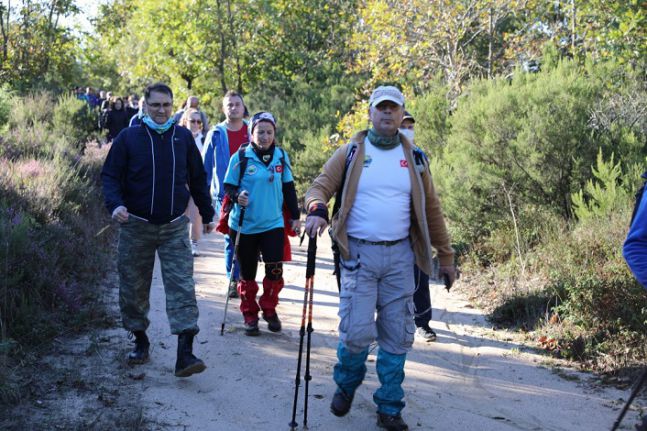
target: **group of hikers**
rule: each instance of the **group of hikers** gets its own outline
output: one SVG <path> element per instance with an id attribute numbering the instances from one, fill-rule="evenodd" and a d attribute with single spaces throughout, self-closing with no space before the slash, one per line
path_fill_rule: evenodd
<path id="1" fill-rule="evenodd" d="M 118 268 L 120 282 L 119 301 L 124 328 L 134 335 L 135 348 L 127 357 L 129 364 L 142 364 L 149 360 L 148 318 L 150 290 L 156 251 L 159 255 L 171 333 L 178 335 L 175 375 L 184 378 L 206 370 L 205 362 L 193 355 L 193 340 L 198 331 L 198 311 L 193 278 L 193 259 L 200 254 L 198 243 L 201 234 L 217 230 L 224 234 L 225 269 L 230 282 L 227 295 L 231 298 L 239 297 L 245 335 L 259 336 L 259 312 L 270 332 L 282 331 L 281 321 L 276 309 L 284 283 L 282 262 L 290 259 L 288 235 L 294 235 L 301 230 L 300 212 L 289 153 L 276 144 L 277 119 L 270 112 L 260 111 L 249 117 L 242 94 L 229 90 L 222 99 L 222 109 L 226 120 L 209 128 L 206 116 L 199 110 L 197 98 L 190 97 L 181 111 L 175 114 L 172 88 L 161 82 L 146 87 L 137 117 L 139 121 L 115 134 L 102 171 L 103 190 L 107 209 L 119 225 Z M 405 407 L 403 387 L 405 360 L 417 333 L 428 342 L 437 338 L 430 326 L 429 274 L 436 274 L 450 287 L 456 277 L 454 254 L 426 156 L 414 143 L 415 118 L 405 110 L 405 96 L 394 86 L 379 86 L 370 95 L 368 115 L 371 127 L 358 133 L 335 151 L 305 194 L 305 231 L 311 239 L 323 234 L 330 223 L 330 235 L 339 252 L 339 340 L 333 377 L 337 386 L 330 407 L 332 413 L 343 417 L 350 410 L 354 395 L 365 376 L 369 346 L 377 340 L 378 347 L 376 367 L 380 385 L 372 397 L 377 406 L 378 425 L 388 430 L 408 430 L 400 412 Z M 261 296 L 256 298 L 260 288 L 256 278 L 260 258 L 265 264 Z M 328 202 L 336 197 L 335 211 L 329 218 Z M 433 267 L 434 254 L 440 264 L 436 272 Z"/>
<path id="2" fill-rule="evenodd" d="M 135 337 L 135 349 L 127 355 L 129 364 L 141 364 L 149 360 L 148 317 L 150 288 L 156 251 L 159 257 L 167 301 L 167 312 L 172 334 L 179 335 L 175 375 L 183 378 L 203 371 L 207 365 L 193 354 L 193 340 L 198 331 L 198 311 L 193 278 L 193 257 L 200 254 L 196 244 L 200 233 L 212 233 L 216 228 L 225 234 L 225 268 L 230 281 L 228 296 L 239 297 L 245 335 L 259 336 L 259 314 L 267 323 L 268 331 L 279 332 L 282 328 L 276 309 L 284 283 L 282 262 L 290 259 L 287 235 L 301 231 L 300 213 L 289 154 L 276 144 L 277 119 L 269 112 L 260 111 L 246 119 L 247 110 L 242 95 L 230 90 L 223 98 L 224 121 L 208 129 L 206 117 L 189 98 L 181 115 L 173 115 L 173 92 L 166 84 L 156 83 L 145 88 L 140 123 L 123 129 L 114 138 L 102 171 L 103 190 L 108 211 L 120 225 L 118 246 L 119 300 L 123 325 Z M 428 275 L 432 273 L 433 246 L 440 262 L 439 273 L 450 285 L 455 277 L 453 252 L 425 155 L 413 143 L 414 118 L 405 111 L 405 98 L 395 86 L 376 87 L 370 98 L 369 116 L 373 127 L 359 133 L 334 153 L 305 195 L 306 231 L 311 238 L 322 234 L 330 221 L 332 238 L 340 249 L 340 336 L 334 376 L 337 387 L 330 408 L 335 415 L 342 416 L 349 412 L 355 391 L 364 378 L 369 347 L 376 340 L 379 346 L 376 366 L 381 386 L 374 394 L 380 425 L 389 430 L 408 430 L 400 413 L 404 406 L 402 385 L 406 355 L 413 344 L 417 321 L 426 340 L 436 339 L 429 325 L 430 313 Z M 340 203 L 338 212 L 329 220 L 327 204 L 335 194 Z M 259 257 L 265 262 L 261 296 L 256 279 Z M 421 291 L 422 303 L 414 306 L 415 290 Z M 233 239 L 240 238 L 235 259 Z"/>

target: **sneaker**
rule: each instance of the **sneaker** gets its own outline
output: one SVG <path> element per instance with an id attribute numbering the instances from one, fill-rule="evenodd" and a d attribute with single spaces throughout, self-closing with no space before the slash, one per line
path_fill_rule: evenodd
<path id="1" fill-rule="evenodd" d="M 385 429 L 388 431 L 408 431 L 408 425 L 405 423 L 400 415 L 393 416 L 378 412 L 377 425 L 381 428 Z"/>
<path id="2" fill-rule="evenodd" d="M 263 312 L 263 318 L 268 324 L 268 330 L 272 332 L 280 332 L 282 328 L 282 325 L 280 319 L 279 320 L 277 313 L 272 316 L 266 316 Z"/>
<path id="3" fill-rule="evenodd" d="M 228 290 L 228 296 L 230 299 L 239 297 L 239 295 L 237 291 L 237 284 L 238 282 L 234 280 L 232 280 L 229 285 Z"/>
<path id="4" fill-rule="evenodd" d="M 427 325 L 424 326 L 416 328 L 416 334 L 425 340 L 425 341 L 430 342 L 436 341 L 437 337 L 436 333 Z"/>
<path id="5" fill-rule="evenodd" d="M 349 411 L 351 407 L 353 399 L 353 396 L 350 396 L 342 390 L 338 388 L 333 396 L 333 398 L 330 407 L 331 412 L 336 416 L 341 417 L 346 415 Z"/>
<path id="6" fill-rule="evenodd" d="M 195 257 L 200 256 L 200 252 L 198 246 L 198 242 L 196 241 L 191 241 L 191 247 L 192 255 Z"/>
<path id="7" fill-rule="evenodd" d="M 258 325 L 258 320 L 251 322 L 245 322 L 244 325 L 245 335 L 250 336 L 256 336 L 260 335 L 260 333 Z"/>

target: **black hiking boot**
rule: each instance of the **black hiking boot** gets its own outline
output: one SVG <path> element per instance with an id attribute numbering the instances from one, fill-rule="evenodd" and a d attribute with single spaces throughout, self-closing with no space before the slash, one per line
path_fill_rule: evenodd
<path id="1" fill-rule="evenodd" d="M 228 297 L 231 299 L 235 298 L 239 298 L 239 296 L 237 290 L 237 282 L 235 281 L 231 281 L 229 285 L 228 292 Z"/>
<path id="2" fill-rule="evenodd" d="M 260 333 L 258 325 L 258 320 L 255 320 L 255 321 L 247 323 L 248 322 L 244 323 L 244 325 L 245 335 L 250 336 L 256 336 L 260 335 Z"/>
<path id="3" fill-rule="evenodd" d="M 175 377 L 188 377 L 194 374 L 202 372 L 206 369 L 204 362 L 193 355 L 192 348 L 193 339 L 195 334 L 187 332 L 184 332 L 178 335 L 178 340 L 177 359 L 175 367 Z"/>
<path id="4" fill-rule="evenodd" d="M 149 351 L 150 343 L 145 331 L 133 331 L 130 338 L 135 337 L 135 346 L 134 350 L 127 355 L 127 361 L 129 365 L 133 365 L 142 364 L 148 362 L 149 358 Z"/>
<path id="5" fill-rule="evenodd" d="M 408 431 L 408 425 L 405 423 L 400 415 L 393 416 L 378 412 L 377 425 L 381 428 L 385 429 L 388 431 Z"/>
<path id="6" fill-rule="evenodd" d="M 280 332 L 282 328 L 282 325 L 280 319 L 279 319 L 277 314 L 273 314 L 275 315 L 269 317 L 264 314 L 263 313 L 263 318 L 268 324 L 268 330 L 272 332 Z"/>
<path id="7" fill-rule="evenodd" d="M 336 416 L 341 417 L 346 415 L 349 411 L 351 407 L 353 399 L 353 396 L 350 396 L 342 390 L 338 388 L 333 396 L 333 398 L 330 407 L 331 412 Z"/>

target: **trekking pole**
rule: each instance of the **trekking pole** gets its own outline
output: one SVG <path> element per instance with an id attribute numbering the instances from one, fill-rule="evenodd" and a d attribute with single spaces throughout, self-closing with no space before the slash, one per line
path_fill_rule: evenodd
<path id="1" fill-rule="evenodd" d="M 239 245 L 239 241 L 242 228 L 243 221 L 246 207 L 242 206 L 241 207 L 240 215 L 238 223 L 238 227 L 235 240 L 234 251 L 228 286 L 230 286 L 233 280 L 235 271 L 234 270 L 237 259 Z M 224 331 L 227 313 L 229 300 L 229 293 L 227 290 L 223 319 L 221 326 L 221 330 L 220 335 L 222 336 L 224 335 Z"/>
<path id="2" fill-rule="evenodd" d="M 613 425 L 611 431 L 615 431 L 619 426 L 623 419 L 627 411 L 633 400 L 637 395 L 647 379 L 647 368 L 645 368 L 639 380 L 626 403 L 619 416 Z"/>
<path id="3" fill-rule="evenodd" d="M 298 400 L 298 390 L 300 385 L 301 375 L 301 367 L 303 352 L 303 345 L 305 333 L 306 321 L 306 315 L 311 284 L 311 278 L 313 277 L 308 278 L 308 274 L 314 274 L 314 252 L 316 252 L 316 239 L 310 238 L 308 248 L 308 254 L 306 270 L 306 281 L 304 291 L 304 299 L 303 304 L 301 325 L 299 333 L 300 335 L 299 348 L 295 384 L 295 388 L 292 413 L 292 419 L 289 425 L 291 427 L 291 431 L 295 431 L 298 424 L 296 421 L 296 412 Z"/>
<path id="4" fill-rule="evenodd" d="M 311 336 L 313 331 L 312 323 L 313 307 L 314 283 L 315 262 L 316 250 L 316 236 L 309 239 L 306 270 L 306 284 L 309 284 L 309 295 L 307 333 L 306 361 L 305 368 L 305 391 L 303 428 L 307 429 L 308 401 L 309 383 L 312 378 L 310 371 L 311 340 Z"/>

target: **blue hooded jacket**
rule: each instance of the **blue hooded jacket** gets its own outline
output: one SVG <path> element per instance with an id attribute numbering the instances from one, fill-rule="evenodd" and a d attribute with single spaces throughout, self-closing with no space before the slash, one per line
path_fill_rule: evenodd
<path id="1" fill-rule="evenodd" d="M 225 176 L 231 156 L 229 149 L 229 145 L 227 131 L 226 122 L 222 122 L 212 127 L 206 136 L 203 151 L 203 156 L 204 166 L 206 174 L 207 186 L 210 187 L 211 195 L 214 204 L 222 202 L 225 192 L 223 185 Z M 249 125 L 247 121 L 243 121 L 248 127 L 248 142 L 249 140 Z"/>
<path id="2" fill-rule="evenodd" d="M 213 220 L 214 212 L 208 190 L 202 160 L 191 133 L 188 129 L 174 125 L 163 134 L 159 134 L 144 124 L 121 130 L 113 142 L 105 161 L 101 175 L 106 207 L 111 214 L 119 206 L 125 206 L 129 213 L 155 224 L 165 224 L 181 216 L 186 210 L 190 195 L 194 199 L 205 224 Z"/>
<path id="3" fill-rule="evenodd" d="M 631 226 L 623 247 L 623 255 L 628 265 L 639 283 L 647 289 L 647 194 L 642 198 Z"/>

